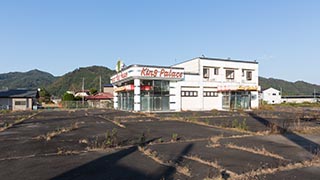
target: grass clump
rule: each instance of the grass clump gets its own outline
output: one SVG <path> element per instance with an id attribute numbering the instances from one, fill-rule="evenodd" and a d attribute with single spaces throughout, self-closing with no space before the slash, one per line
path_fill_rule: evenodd
<path id="1" fill-rule="evenodd" d="M 98 136 L 88 142 L 87 140 L 83 142 L 79 142 L 81 143 L 86 144 L 88 144 L 88 145 L 87 149 L 92 150 L 105 150 L 103 149 L 118 147 L 120 143 L 119 144 L 118 136 L 118 132 L 116 128 L 113 128 L 111 132 L 108 130 L 107 130 L 103 139 L 101 140 L 100 141 Z"/>
<path id="2" fill-rule="evenodd" d="M 104 141 L 105 147 L 115 147 L 117 146 L 118 138 L 117 133 L 117 129 L 113 128 L 111 132 L 110 133 L 108 129 L 105 135 L 105 139 Z"/>
<path id="3" fill-rule="evenodd" d="M 0 110 L 0 114 L 7 114 L 11 112 L 10 110 Z"/>
<path id="4" fill-rule="evenodd" d="M 236 119 L 235 118 L 232 122 L 232 128 L 235 128 L 241 130 L 247 131 L 248 129 L 248 127 L 246 121 L 246 117 L 245 120 L 244 118 L 242 122 L 241 122 Z"/>
<path id="5" fill-rule="evenodd" d="M 172 140 L 174 142 L 179 140 L 178 134 L 177 133 L 173 133 L 171 138 L 171 142 Z"/>
<path id="6" fill-rule="evenodd" d="M 68 127 L 56 128 L 54 131 L 46 133 L 45 135 L 41 135 L 34 138 L 36 139 L 40 139 L 39 140 L 43 139 L 44 140 L 49 141 L 54 137 L 59 135 L 63 133 L 66 133 L 79 128 L 78 124 L 80 123 L 77 122 L 72 124 Z"/>

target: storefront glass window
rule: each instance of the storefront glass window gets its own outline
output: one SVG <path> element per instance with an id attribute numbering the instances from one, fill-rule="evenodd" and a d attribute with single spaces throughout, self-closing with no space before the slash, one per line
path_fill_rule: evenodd
<path id="1" fill-rule="evenodd" d="M 250 107 L 250 100 L 251 102 L 250 96 L 250 92 L 248 91 L 232 91 L 230 92 L 225 92 L 224 91 L 222 100 L 223 108 L 226 109 L 249 109 Z"/>
<path id="2" fill-rule="evenodd" d="M 224 109 L 230 109 L 230 92 L 223 92 L 222 103 L 223 110 Z"/>
<path id="3" fill-rule="evenodd" d="M 169 106 L 170 103 L 169 98 L 169 81 L 153 80 L 141 80 L 141 84 L 140 87 L 144 86 L 145 87 L 141 89 L 140 94 L 140 105 L 141 111 L 167 111 L 170 109 Z M 134 91 L 130 89 L 126 91 L 118 92 L 118 105 L 119 109 L 131 111 L 134 110 Z M 147 88 L 146 87 L 146 86 L 151 86 Z"/>
<path id="4" fill-rule="evenodd" d="M 146 91 L 141 91 L 141 110 L 144 111 L 165 111 L 169 110 L 169 81 L 153 80 L 152 81 L 148 80 L 142 80 L 142 85 L 151 85 L 152 87 L 150 90 Z"/>
<path id="5" fill-rule="evenodd" d="M 126 92 L 119 92 L 118 95 L 118 105 L 119 109 L 124 110 L 132 111 L 134 106 L 134 96 L 133 91 L 130 91 Z"/>
<path id="6" fill-rule="evenodd" d="M 141 91 L 141 103 L 140 101 L 141 105 L 141 111 L 151 111 L 153 108 L 153 102 L 151 96 L 150 98 L 150 94 L 151 92 L 149 91 Z"/>

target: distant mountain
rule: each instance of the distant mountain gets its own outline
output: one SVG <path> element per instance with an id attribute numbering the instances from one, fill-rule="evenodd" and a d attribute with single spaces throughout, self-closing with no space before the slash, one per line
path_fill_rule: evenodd
<path id="1" fill-rule="evenodd" d="M 101 75 L 102 84 L 106 84 L 110 82 L 110 76 L 116 72 L 106 67 L 100 66 L 91 66 L 89 67 L 82 67 L 77 69 L 62 76 L 58 77 L 54 77 L 52 74 L 35 69 L 27 72 L 15 72 L 0 74 L 0 89 L 28 88 L 35 89 L 41 87 L 45 87 L 52 95 L 60 96 L 68 90 L 78 91 L 82 89 L 82 80 L 84 77 L 84 88 L 88 90 L 91 88 L 99 89 L 99 78 Z M 320 91 L 320 86 L 302 81 L 293 82 L 289 82 L 284 80 L 269 78 L 259 77 L 259 85 L 264 89 L 271 87 L 278 89 L 283 91 L 283 95 L 312 95 L 315 89 L 318 94 Z"/>
<path id="2" fill-rule="evenodd" d="M 283 80 L 271 78 L 266 79 L 268 78 L 259 77 L 259 85 L 261 86 L 262 90 L 272 87 L 279 90 L 283 89 L 282 90 L 283 95 L 312 95 L 314 92 L 315 89 L 318 94 L 320 91 L 320 86 L 315 84 L 311 84 L 303 81 L 290 82 Z"/>
<path id="3" fill-rule="evenodd" d="M 46 87 L 55 81 L 56 78 L 52 75 L 52 74 L 35 69 L 27 72 L 12 72 L 8 73 L 0 74 L 0 89 L 9 89 L 24 88 L 35 89 L 41 87 Z"/>
<path id="4" fill-rule="evenodd" d="M 60 77 L 55 80 L 52 84 L 47 87 L 47 90 L 54 95 L 58 95 L 57 96 L 61 95 L 68 90 L 77 91 L 81 90 L 82 88 L 82 83 L 84 77 L 84 89 L 89 90 L 90 88 L 94 88 L 98 90 L 100 85 L 100 77 L 101 75 L 101 79 L 102 85 L 110 82 L 110 76 L 114 74 L 116 72 L 102 66 L 92 66 L 90 67 L 83 67 L 79 68 Z"/>

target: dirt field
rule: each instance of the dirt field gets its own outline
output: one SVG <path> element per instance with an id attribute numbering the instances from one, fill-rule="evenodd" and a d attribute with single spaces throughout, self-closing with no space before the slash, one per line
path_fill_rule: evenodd
<path id="1" fill-rule="evenodd" d="M 278 108 L 274 110 L 243 112 L 223 112 L 219 111 L 160 113 L 156 114 L 134 113 L 111 110 L 79 110 L 14 112 L 0 115 L 0 179 L 25 179 L 149 179 L 276 179 L 320 179 L 320 109 L 286 108 Z"/>

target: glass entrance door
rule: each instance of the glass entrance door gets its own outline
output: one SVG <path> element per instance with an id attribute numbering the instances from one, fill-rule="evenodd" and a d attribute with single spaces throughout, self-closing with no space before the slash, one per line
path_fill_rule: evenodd
<path id="1" fill-rule="evenodd" d="M 133 99 L 133 91 L 124 92 L 126 91 L 122 92 L 119 92 L 118 95 L 118 108 L 121 110 L 125 110 L 132 111 L 133 109 L 134 102 Z"/>
<path id="2" fill-rule="evenodd" d="M 153 80 L 142 80 L 142 85 L 152 86 L 151 87 L 153 88 L 143 91 L 142 90 L 140 94 L 141 96 L 141 110 L 144 111 L 165 111 L 169 110 L 169 81 Z"/>
<path id="3" fill-rule="evenodd" d="M 161 111 L 162 110 L 162 106 L 161 97 L 157 96 L 159 97 L 154 97 L 154 111 Z"/>
<path id="4" fill-rule="evenodd" d="M 223 93 L 222 104 L 224 109 L 250 109 L 250 100 L 251 102 L 250 96 L 250 92 L 248 91 L 228 91 L 230 92 L 225 92 Z"/>
<path id="5" fill-rule="evenodd" d="M 150 91 L 142 91 L 140 95 L 141 95 L 141 111 L 151 111 L 153 108 L 153 103 L 150 93 Z"/>

